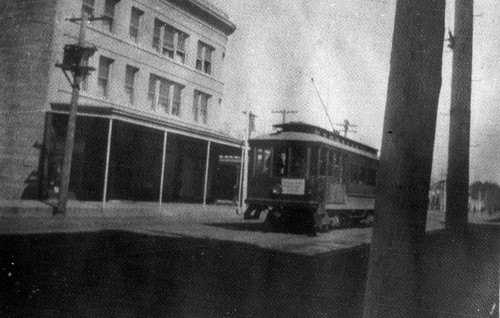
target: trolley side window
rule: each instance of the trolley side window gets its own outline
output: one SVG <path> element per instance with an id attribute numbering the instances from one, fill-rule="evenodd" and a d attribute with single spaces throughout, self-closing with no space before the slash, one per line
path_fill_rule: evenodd
<path id="1" fill-rule="evenodd" d="M 328 156 L 328 150 L 324 148 L 320 148 L 319 157 L 319 175 L 322 176 L 326 176 L 327 174 Z"/>
<path id="2" fill-rule="evenodd" d="M 254 175 L 269 175 L 271 168 L 270 170 L 271 162 L 270 164 L 272 149 L 270 148 L 257 147 L 254 149 L 255 153 L 255 164 Z"/>
<path id="3" fill-rule="evenodd" d="M 339 183 L 341 183 L 341 154 L 337 152 L 334 152 L 333 155 L 333 163 L 334 175 L 333 173 L 334 178 L 334 182 Z"/>
<path id="4" fill-rule="evenodd" d="M 340 160 L 339 167 L 340 167 L 339 172 L 339 182 L 342 183 L 346 183 L 347 179 L 346 175 L 348 170 L 350 160 L 347 154 L 343 154 L 340 156 Z"/>
<path id="5" fill-rule="evenodd" d="M 310 177 L 316 177 L 318 174 L 318 151 L 319 151 L 318 147 L 311 147 L 310 155 L 309 174 Z"/>
<path id="6" fill-rule="evenodd" d="M 334 168 L 335 164 L 336 154 L 333 150 L 330 150 L 329 154 L 328 167 L 328 176 L 333 177 L 334 175 Z"/>
<path id="7" fill-rule="evenodd" d="M 372 168 L 367 168 L 367 184 L 371 186 L 375 186 L 376 184 L 376 170 Z"/>
<path id="8" fill-rule="evenodd" d="M 291 146 L 291 158 L 290 177 L 301 178 L 305 178 L 307 170 L 307 147 L 299 146 Z"/>
<path id="9" fill-rule="evenodd" d="M 361 167 L 357 164 L 352 162 L 349 168 L 349 182 L 355 184 L 362 183 L 362 171 Z"/>

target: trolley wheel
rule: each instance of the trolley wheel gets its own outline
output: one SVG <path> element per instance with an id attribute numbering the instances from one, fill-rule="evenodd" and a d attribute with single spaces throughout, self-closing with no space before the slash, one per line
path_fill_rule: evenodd
<path id="1" fill-rule="evenodd" d="M 265 221 L 267 231 L 283 231 L 284 227 L 284 222 L 283 213 L 281 210 L 275 209 L 270 209 L 267 214 Z"/>
<path id="2" fill-rule="evenodd" d="M 373 213 L 369 213 L 365 218 L 360 221 L 361 224 L 366 227 L 370 227 L 373 226 L 374 221 L 374 217 Z"/>
<path id="3" fill-rule="evenodd" d="M 336 214 L 331 217 L 330 216 L 331 221 L 329 225 L 330 229 L 339 229 L 348 227 L 351 223 L 351 221 L 347 216 L 340 214 Z"/>

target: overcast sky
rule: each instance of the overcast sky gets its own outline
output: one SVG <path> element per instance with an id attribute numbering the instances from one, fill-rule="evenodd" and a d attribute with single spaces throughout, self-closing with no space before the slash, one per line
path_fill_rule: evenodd
<path id="1" fill-rule="evenodd" d="M 248 108 L 258 116 L 256 124 L 257 134 L 271 132 L 273 124 L 281 123 L 282 116 L 271 112 L 284 109 L 299 113 L 287 115 L 287 121 L 298 120 L 331 129 L 330 121 L 325 113 L 320 97 L 326 105 L 329 116 L 336 127 L 346 119 L 357 126 L 348 137 L 380 149 L 385 105 L 396 0 L 208 0 L 227 13 L 238 29 L 230 36 L 225 61 L 225 81 L 224 104 L 232 110 L 225 114 L 226 128 L 236 134 L 241 133 L 244 120 L 243 110 Z M 500 182 L 500 44 L 500 3 L 496 0 L 475 0 L 474 47 L 471 128 L 471 182 L 475 180 Z M 445 42 L 443 57 L 443 79 L 437 125 L 434 158 L 433 181 L 446 176 L 452 53 Z M 454 1 L 447 0 L 446 28 L 453 30 L 453 13 Z"/>

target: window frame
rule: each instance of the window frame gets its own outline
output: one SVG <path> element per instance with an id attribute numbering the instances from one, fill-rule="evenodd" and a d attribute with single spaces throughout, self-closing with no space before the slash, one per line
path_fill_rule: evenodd
<path id="1" fill-rule="evenodd" d="M 90 72 L 84 76 L 83 77 L 81 81 L 80 87 L 82 91 L 87 92 L 89 91 L 89 87 L 91 72 Z M 88 66 L 91 65 L 92 61 L 92 59 L 90 56 L 84 55 L 82 58 L 82 63 L 84 66 Z"/>
<path id="2" fill-rule="evenodd" d="M 145 12 L 135 7 L 132 7 L 131 10 L 129 25 L 129 37 L 136 43 L 140 43 L 141 32 L 142 18 Z M 135 25 L 135 18 L 137 21 L 137 25 Z M 134 31 L 135 35 L 132 34 L 134 29 Z M 136 13 L 136 15 L 133 14 Z"/>
<path id="3" fill-rule="evenodd" d="M 99 67 L 98 74 L 97 78 L 98 86 L 100 89 L 100 95 L 103 97 L 109 97 L 109 85 L 111 74 L 111 68 L 114 61 L 113 59 L 101 55 L 99 59 Z M 106 69 L 105 74 L 103 74 L 103 69 Z M 107 62 L 104 65 L 103 62 Z"/>
<path id="4" fill-rule="evenodd" d="M 201 41 L 198 41 L 197 56 L 195 68 L 203 73 L 211 75 L 213 70 L 212 60 L 212 56 L 215 51 L 215 48 Z"/>
<path id="5" fill-rule="evenodd" d="M 149 78 L 148 101 L 151 110 L 156 111 L 161 108 L 163 109 L 165 113 L 175 116 L 180 117 L 182 104 L 182 90 L 184 89 L 184 85 L 172 81 L 151 73 Z M 158 92 L 156 91 L 158 87 Z"/>
<path id="6" fill-rule="evenodd" d="M 155 19 L 153 29 L 152 48 L 157 52 L 170 59 L 177 60 L 178 56 L 180 63 L 185 64 L 186 60 L 186 42 L 190 35 L 158 19 Z"/>
<path id="7" fill-rule="evenodd" d="M 196 90 L 194 92 L 193 105 L 193 109 L 194 121 L 196 122 L 200 122 L 200 117 L 205 125 L 208 121 L 208 112 L 209 100 L 210 100 L 212 96 L 203 92 Z"/>
<path id="8" fill-rule="evenodd" d="M 125 74 L 125 82 L 124 84 L 125 94 L 129 96 L 128 101 L 130 105 L 134 105 L 135 103 L 135 83 L 137 74 L 140 70 L 138 68 L 130 65 L 126 65 Z"/>
<path id="9" fill-rule="evenodd" d="M 94 15 L 95 9 L 95 0 L 83 0 L 82 3 L 82 11 L 85 11 L 89 17 Z"/>
<path id="10" fill-rule="evenodd" d="M 113 33 L 114 31 L 114 26 L 116 10 L 116 5 L 118 4 L 119 0 L 104 0 L 103 16 L 102 23 L 103 28 L 105 28 L 107 32 Z"/>

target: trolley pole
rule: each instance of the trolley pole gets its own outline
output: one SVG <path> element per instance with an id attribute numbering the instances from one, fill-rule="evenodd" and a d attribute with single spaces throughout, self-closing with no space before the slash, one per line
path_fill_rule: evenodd
<path id="1" fill-rule="evenodd" d="M 470 146 L 470 115 L 472 60 L 473 5 L 473 0 L 455 0 L 455 19 L 454 36 L 450 40 L 452 44 L 453 54 L 452 77 L 450 116 L 448 155 L 448 169 L 447 178 L 445 224 L 446 229 L 460 233 L 466 232 L 468 220 L 469 165 Z"/>
<path id="2" fill-rule="evenodd" d="M 414 0 L 397 0 L 391 59 L 379 170 L 377 176 L 375 206 L 375 220 L 372 234 L 368 274 L 364 305 L 364 318 L 404 317 L 415 318 L 423 316 L 419 312 L 422 300 L 419 285 L 421 279 L 423 246 L 425 235 L 428 195 L 431 173 L 437 112 L 441 83 L 442 52 L 443 48 L 445 0 L 420 0 L 417 6 Z"/>

